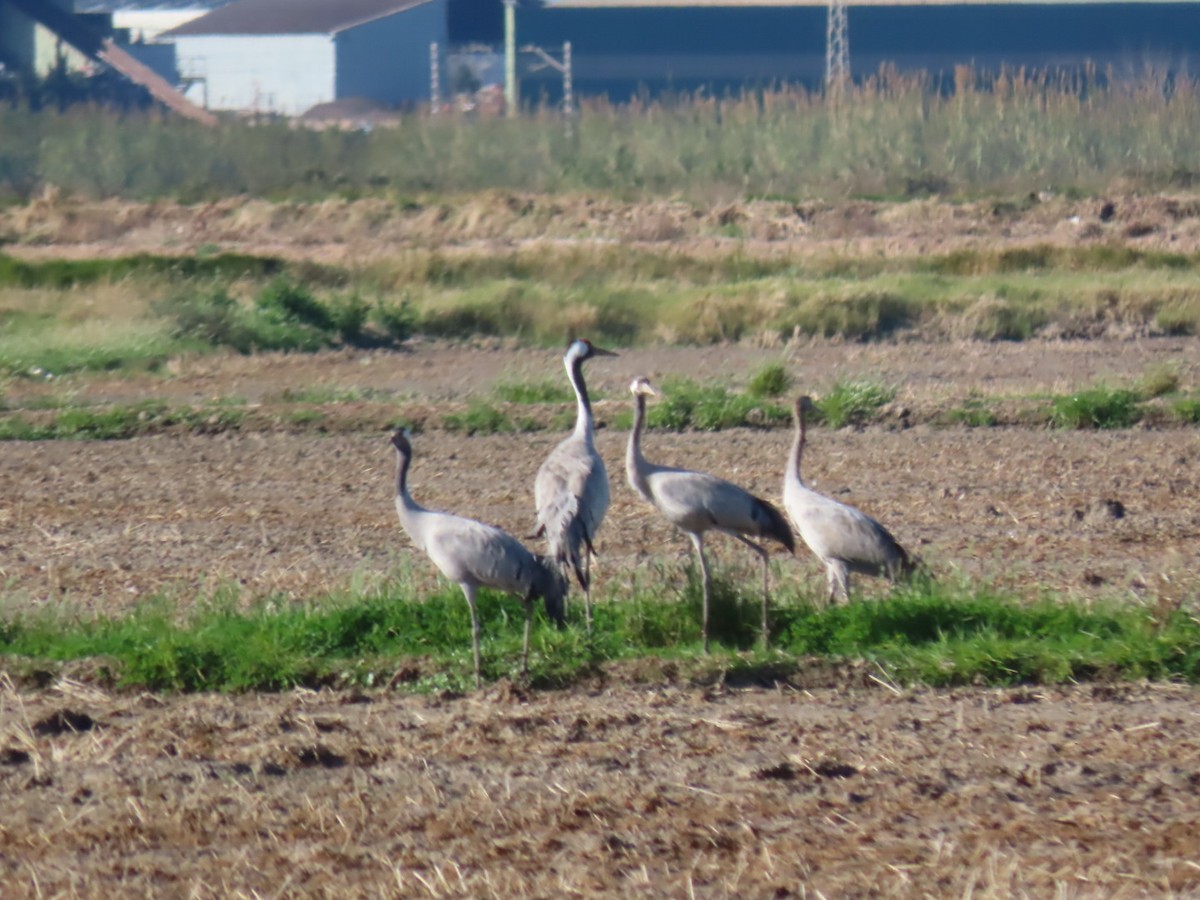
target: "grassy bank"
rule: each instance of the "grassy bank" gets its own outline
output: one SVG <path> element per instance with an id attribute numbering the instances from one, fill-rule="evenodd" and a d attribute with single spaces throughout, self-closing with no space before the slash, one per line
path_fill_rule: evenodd
<path id="1" fill-rule="evenodd" d="M 328 347 L 394 347 L 415 334 L 455 340 L 500 335 L 536 345 L 559 346 L 566 335 L 583 333 L 613 346 L 653 343 L 692 344 L 745 340 L 781 342 L 800 334 L 852 340 L 882 339 L 902 333 L 935 339 L 1021 340 L 1048 333 L 1064 337 L 1119 333 L 1186 335 L 1200 333 L 1200 300 L 1195 257 L 1098 245 L 1061 249 L 1038 246 L 1003 252 L 984 250 L 890 260 L 835 257 L 801 263 L 782 257 L 754 257 L 735 247 L 703 254 L 596 245 L 511 251 L 404 252 L 388 263 L 349 269 L 243 256 L 177 259 L 147 256 L 119 260 L 19 262 L 0 255 L 0 373 L 38 377 L 75 372 L 155 368 L 181 352 L 311 351 Z"/>
<path id="2" fill-rule="evenodd" d="M 0 196 L 26 200 L 47 185 L 93 197 L 208 199 L 240 193 L 263 197 L 318 198 L 390 191 L 398 196 L 502 188 L 543 192 L 586 191 L 697 197 L 917 196 L 1054 188 L 1094 193 L 1119 178 L 1135 190 L 1193 183 L 1198 167 L 1194 149 L 1200 142 L 1200 106 L 1193 83 L 1177 77 L 1169 91 L 1159 77 L 1107 82 L 1022 74 L 1001 77 L 983 91 L 971 73 L 962 72 L 952 92 L 941 91 L 920 77 L 885 75 L 855 86 L 836 110 L 820 95 L 792 89 L 727 98 L 619 107 L 586 102 L 571 130 L 555 115 L 469 121 L 409 117 L 398 127 L 363 131 L 307 130 L 280 124 L 226 122 L 214 129 L 154 116 L 117 116 L 82 110 L 54 116 L 0 108 Z"/>
<path id="3" fill-rule="evenodd" d="M 558 686 L 594 678 L 610 663 L 648 658 L 673 661 L 679 670 L 705 680 L 723 672 L 746 677 L 788 677 L 817 662 L 843 664 L 865 660 L 887 680 L 927 685 L 1049 683 L 1088 679 L 1165 678 L 1200 681 L 1200 624 L 1184 612 L 1044 599 L 1030 604 L 977 586 L 920 583 L 895 589 L 887 598 L 824 608 L 795 593 L 775 597 L 771 650 L 757 649 L 758 597 L 717 578 L 710 629 L 717 650 L 707 658 L 699 650 L 699 587 L 694 578 L 681 592 L 643 583 L 598 605 L 592 635 L 583 631 L 579 604 L 572 605 L 570 629 L 557 632 L 537 614 L 530 674 L 535 685 Z M 199 606 L 192 615 L 180 619 L 168 603 L 151 604 L 124 618 L 83 620 L 55 613 L 0 619 L 0 668 L 22 677 L 72 661 L 91 660 L 90 671 L 129 687 L 169 690 L 279 690 L 298 685 L 402 683 L 416 690 L 466 687 L 470 678 L 470 625 L 465 603 L 457 589 L 445 588 L 421 599 L 402 581 L 373 590 L 285 605 L 270 600 L 244 610 L 231 594 Z M 516 676 L 523 614 L 519 600 L 485 592 L 480 604 L 486 677 Z"/>

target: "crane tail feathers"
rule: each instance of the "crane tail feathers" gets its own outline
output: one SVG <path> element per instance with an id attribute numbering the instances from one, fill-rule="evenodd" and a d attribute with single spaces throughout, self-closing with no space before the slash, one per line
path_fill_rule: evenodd
<path id="1" fill-rule="evenodd" d="M 791 553 L 795 553 L 795 539 L 791 527 L 783 513 L 771 503 L 760 498 L 757 498 L 764 521 L 761 535 L 772 538 L 780 543 Z"/>

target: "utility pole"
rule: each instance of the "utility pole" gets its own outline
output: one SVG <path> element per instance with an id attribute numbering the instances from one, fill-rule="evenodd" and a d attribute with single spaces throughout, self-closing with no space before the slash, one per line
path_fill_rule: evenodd
<path id="1" fill-rule="evenodd" d="M 516 31 L 515 12 L 516 0 L 504 0 L 505 14 L 504 19 L 505 41 L 505 84 L 504 88 L 505 104 L 505 115 L 513 118 L 518 112 L 519 95 L 516 71 Z"/>
<path id="2" fill-rule="evenodd" d="M 836 100 L 850 81 L 849 39 L 846 0 L 828 0 L 825 78 L 826 94 Z"/>
<path id="3" fill-rule="evenodd" d="M 439 50 L 437 42 L 431 42 L 430 47 L 430 81 L 431 85 L 430 114 L 435 116 L 438 112 L 441 104 Z"/>

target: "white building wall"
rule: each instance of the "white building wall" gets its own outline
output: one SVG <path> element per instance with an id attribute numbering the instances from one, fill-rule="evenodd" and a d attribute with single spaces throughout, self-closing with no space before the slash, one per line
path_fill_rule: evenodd
<path id="1" fill-rule="evenodd" d="M 331 35 L 262 35 L 201 35 L 176 37 L 176 62 L 183 79 L 198 79 L 185 91 L 189 99 L 210 109 L 263 112 L 298 115 L 317 104 L 333 100 L 335 96 L 335 50 Z"/>

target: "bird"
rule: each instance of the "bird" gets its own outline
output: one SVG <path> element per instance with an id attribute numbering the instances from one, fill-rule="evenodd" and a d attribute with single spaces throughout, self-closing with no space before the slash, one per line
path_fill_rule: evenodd
<path id="1" fill-rule="evenodd" d="M 607 470 L 594 444 L 595 426 L 582 367 L 585 361 L 598 357 L 616 357 L 617 353 L 597 347 L 586 339 L 574 339 L 569 343 L 563 362 L 577 401 L 576 425 L 571 435 L 559 443 L 543 462 L 536 475 L 534 487 L 537 526 L 534 537 L 546 537 L 550 557 L 563 567 L 570 566 L 584 592 L 586 626 L 591 629 L 590 576 L 590 560 L 595 555 L 594 541 L 611 500 Z"/>
<path id="2" fill-rule="evenodd" d="M 710 578 L 703 543 L 706 531 L 722 532 L 744 543 L 760 556 L 763 565 L 762 640 L 765 647 L 769 637 L 768 612 L 768 550 L 748 537 L 770 538 L 780 543 L 792 554 L 795 549 L 794 536 L 783 514 L 772 504 L 727 481 L 707 473 L 652 464 L 644 458 L 640 446 L 645 417 L 646 397 L 658 394 L 643 376 L 631 382 L 630 390 L 634 397 L 634 420 L 627 447 L 626 472 L 629 485 L 691 539 L 699 560 L 703 582 L 702 638 L 704 652 L 708 652 Z"/>
<path id="3" fill-rule="evenodd" d="M 796 400 L 794 408 L 795 432 L 794 441 L 788 458 L 783 487 L 785 509 L 803 540 L 826 567 L 830 602 L 835 601 L 838 595 L 849 601 L 850 572 L 887 576 L 892 580 L 915 571 L 919 563 L 881 523 L 855 508 L 819 493 L 806 485 L 801 475 L 801 460 L 806 441 L 806 414 L 815 410 L 811 397 L 804 395 Z"/>
<path id="4" fill-rule="evenodd" d="M 493 588 L 522 596 L 526 614 L 521 673 L 527 678 L 529 646 L 534 601 L 544 599 L 546 613 L 560 628 L 564 627 L 564 599 L 567 587 L 566 580 L 557 566 L 531 552 L 514 537 L 501 529 L 469 518 L 424 508 L 413 499 L 408 490 L 407 477 L 413 454 L 409 437 L 402 429 L 392 435 L 392 443 L 397 453 L 397 471 L 395 506 L 402 527 L 414 544 L 423 551 L 443 574 L 461 588 L 470 608 L 476 689 L 481 687 L 480 660 L 480 631 L 475 596 L 480 587 Z"/>

